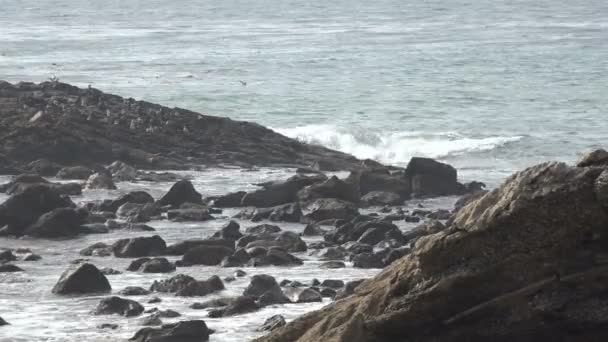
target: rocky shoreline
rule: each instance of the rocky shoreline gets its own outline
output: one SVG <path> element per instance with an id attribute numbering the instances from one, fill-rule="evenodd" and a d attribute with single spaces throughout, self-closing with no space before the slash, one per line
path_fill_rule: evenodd
<path id="1" fill-rule="evenodd" d="M 605 264 L 608 235 L 608 152 L 598 149 L 573 166 L 554 162 L 543 163 L 514 174 L 495 190 L 486 191 L 482 182 L 460 183 L 454 167 L 428 158 L 413 158 L 406 168 L 389 167 L 319 147 L 301 144 L 257 125 L 211 117 L 122 98 L 49 81 L 40 85 L 0 83 L 1 173 L 15 174 L 0 190 L 7 198 L 0 206 L 0 249 L 0 272 L 7 283 L 21 280 L 11 275 L 29 276 L 29 269 L 62 251 L 32 250 L 19 244 L 52 241 L 67 245 L 88 236 L 91 243 L 78 247 L 78 258 L 60 265 L 55 284 L 43 290 L 55 298 L 94 298 L 97 304 L 87 306 L 88 317 L 109 317 L 96 327 L 99 331 L 128 331 L 132 341 L 211 341 L 220 326 L 209 327 L 209 321 L 237 321 L 248 314 L 292 306 L 332 302 L 327 306 L 289 322 L 280 315 L 270 315 L 258 330 L 271 332 L 257 341 L 481 341 L 544 340 L 599 341 L 608 337 Z M 210 196 L 192 180 L 178 173 L 150 171 L 156 169 L 198 168 L 220 164 L 248 166 L 290 166 L 290 178 L 260 183 L 256 187 Z M 283 275 L 309 264 L 323 271 L 323 279 L 289 279 Z M 455 207 L 428 209 L 418 200 L 458 195 Z M 171 182 L 171 186 L 159 197 L 142 190 L 128 190 L 123 186 L 144 183 L 150 187 Z M 341 270 L 377 270 L 381 273 L 370 279 L 340 279 Z M 124 275 L 137 275 L 141 285 L 116 287 Z M 96 191 L 115 191 L 119 195 L 94 198 L 81 196 Z M 11 311 L 0 314 L 0 325 L 11 327 Z M 201 314 L 189 315 L 177 311 L 177 304 Z M 257 271 L 279 270 L 282 278 Z M 171 231 L 191 224 L 182 235 Z M 342 177 L 327 170 L 348 170 Z M 159 118 L 167 124 L 154 125 Z"/>
<path id="2" fill-rule="evenodd" d="M 314 167 L 322 171 L 333 170 L 351 170 L 359 167 L 361 162 L 352 156 L 318 146 L 307 145 L 281 135 L 258 124 L 205 115 L 178 108 L 170 108 L 146 102 L 104 93 L 94 88 L 83 89 L 60 82 L 46 82 L 38 84 L 23 82 L 16 84 L 0 81 L 0 173 L 15 173 L 32 172 L 53 175 L 63 166 L 86 166 L 93 169 L 120 160 L 140 169 L 187 169 L 221 165 L 235 165 L 244 167 L 261 166 L 271 166 Z"/>

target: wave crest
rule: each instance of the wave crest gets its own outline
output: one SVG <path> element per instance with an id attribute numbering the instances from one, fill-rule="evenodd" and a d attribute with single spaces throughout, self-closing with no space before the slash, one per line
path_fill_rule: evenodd
<path id="1" fill-rule="evenodd" d="M 407 164 L 412 156 L 428 157 L 438 159 L 470 153 L 490 151 L 509 143 L 521 140 L 524 136 L 491 136 L 474 138 L 465 136 L 454 132 L 404 132 L 382 133 L 375 132 L 365 129 L 356 129 L 344 130 L 331 125 L 308 125 L 292 128 L 273 128 L 276 132 L 303 142 L 319 145 L 351 154 L 361 159 L 373 159 L 384 163 L 399 164 Z"/>

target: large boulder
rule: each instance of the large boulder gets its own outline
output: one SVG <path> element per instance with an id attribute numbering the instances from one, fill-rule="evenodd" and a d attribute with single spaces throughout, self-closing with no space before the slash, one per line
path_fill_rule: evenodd
<path id="1" fill-rule="evenodd" d="M 37 184 L 27 188 L 23 191 L 8 198 L 4 203 L 0 204 L 0 227 L 6 227 L 0 230 L 0 235 L 15 235 L 20 236 L 24 234 L 25 228 L 37 221 L 40 216 L 57 208 L 75 207 L 74 203 L 70 199 L 60 195 L 48 185 L 41 184 Z"/>
<path id="2" fill-rule="evenodd" d="M 62 179 L 73 179 L 86 180 L 93 172 L 92 170 L 86 167 L 82 166 L 74 166 L 72 167 L 65 167 L 58 171 L 56 177 Z"/>
<path id="3" fill-rule="evenodd" d="M 304 202 L 308 202 L 322 198 L 334 198 L 355 203 L 359 202 L 360 198 L 359 190 L 354 184 L 345 182 L 334 176 L 323 182 L 313 184 L 299 191 L 297 195 L 299 201 Z"/>
<path id="4" fill-rule="evenodd" d="M 164 280 L 159 281 L 155 281 L 151 286 L 150 290 L 153 291 L 167 293 L 173 293 L 178 292 L 182 290 L 190 283 L 196 281 L 196 279 L 190 276 L 182 274 L 179 274 Z"/>
<path id="5" fill-rule="evenodd" d="M 605 170 L 601 167 L 571 167 L 563 163 L 551 162 L 532 167 L 511 176 L 498 188 L 460 209 L 447 229 L 419 239 L 411 253 L 394 262 L 374 278 L 359 285 L 352 295 L 322 309 L 304 316 L 258 341 L 383 341 L 388 340 L 435 341 L 537 341 L 544 340 L 600 341 L 608 338 L 608 317 L 605 294 L 608 290 L 608 270 L 599 260 L 603 260 L 608 240 L 608 211 L 597 198 L 606 193 L 606 188 L 597 186 L 598 177 Z"/>
<path id="6" fill-rule="evenodd" d="M 386 206 L 384 205 L 393 206 L 403 204 L 404 201 L 400 195 L 394 192 L 382 191 L 373 191 L 369 192 L 361 198 L 361 202 L 366 205 L 371 206 Z"/>
<path id="7" fill-rule="evenodd" d="M 135 301 L 118 297 L 116 296 L 106 298 L 102 299 L 98 305 L 93 311 L 93 315 L 107 315 L 116 314 L 127 317 L 139 316 L 144 311 L 144 307 L 142 305 Z"/>
<path id="8" fill-rule="evenodd" d="M 235 241 L 242 237 L 243 235 L 240 231 L 240 225 L 235 221 L 232 220 L 228 222 L 228 223 L 221 227 L 221 229 L 213 235 L 215 238 L 219 238 L 235 240 Z"/>
<path id="9" fill-rule="evenodd" d="M 212 293 L 226 289 L 221 279 L 217 276 L 213 276 L 208 279 L 201 281 L 192 281 L 188 283 L 182 288 L 176 292 L 176 296 L 188 297 L 197 296 L 205 296 Z"/>
<path id="10" fill-rule="evenodd" d="M 223 246 L 204 245 L 200 245 L 187 250 L 182 259 L 185 264 L 194 265 L 207 265 L 211 266 L 215 265 L 219 265 L 224 258 L 234 253 L 234 250 L 231 248 Z"/>
<path id="11" fill-rule="evenodd" d="M 98 172 L 91 175 L 87 180 L 85 186 L 88 189 L 97 189 L 116 190 L 117 188 L 113 180 L 111 175 L 107 172 Z"/>
<path id="12" fill-rule="evenodd" d="M 133 191 L 121 196 L 115 200 L 110 203 L 108 209 L 107 207 L 105 211 L 115 212 L 123 205 L 127 203 L 142 204 L 154 203 L 154 199 L 151 195 L 146 192 L 142 191 Z"/>
<path id="13" fill-rule="evenodd" d="M 360 214 L 355 204 L 341 200 L 335 199 L 324 199 L 318 199 L 312 202 L 303 208 L 303 213 L 305 214 L 304 219 L 309 222 L 318 222 L 332 219 L 349 220 Z"/>
<path id="14" fill-rule="evenodd" d="M 193 320 L 189 321 L 183 321 L 171 324 L 166 324 L 159 328 L 144 328 L 140 330 L 131 338 L 128 340 L 138 342 L 204 342 L 209 340 L 209 336 L 212 332 L 207 326 L 203 320 Z"/>
<path id="15" fill-rule="evenodd" d="M 88 263 L 85 263 L 72 266 L 62 274 L 60 278 L 52 290 L 53 293 L 62 295 L 77 294 L 106 293 L 111 291 L 111 287 L 107 279 L 102 272 L 93 265 Z"/>
<path id="16" fill-rule="evenodd" d="M 24 234 L 27 235 L 36 237 L 47 238 L 70 237 L 75 236 L 83 232 L 81 226 L 85 223 L 88 213 L 85 209 L 62 208 L 57 208 L 39 217 L 37 221 L 25 229 Z"/>
<path id="17" fill-rule="evenodd" d="M 409 198 L 411 191 L 411 186 L 409 181 L 399 174 L 392 174 L 388 169 L 380 167 L 371 167 L 351 172 L 351 173 L 345 181 L 351 184 L 358 189 L 361 196 L 363 196 L 373 191 L 392 192 L 396 193 L 404 199 Z"/>
<path id="18" fill-rule="evenodd" d="M 241 202 L 241 206 L 251 206 L 261 208 L 266 208 L 293 202 L 297 199 L 296 193 L 304 187 L 326 179 L 326 177 L 318 175 L 312 176 L 307 176 L 298 174 L 284 181 L 273 182 L 262 184 L 263 188 L 261 189 L 250 192 L 244 195 Z"/>
<path id="19" fill-rule="evenodd" d="M 113 245 L 114 255 L 121 258 L 134 258 L 163 255 L 166 250 L 166 243 L 159 235 L 155 235 L 150 237 L 141 237 L 117 240 Z"/>
<path id="20" fill-rule="evenodd" d="M 413 196 L 420 197 L 428 197 L 461 194 L 465 191 L 462 184 L 458 183 L 457 178 L 457 172 L 455 168 L 450 165 L 428 158 L 413 157 L 409 162 L 405 172 L 405 177 L 411 181 L 411 188 Z"/>
<path id="21" fill-rule="evenodd" d="M 602 149 L 598 149 L 589 152 L 582 155 L 577 162 L 577 167 L 600 166 L 604 166 L 608 165 L 608 151 Z"/>
<path id="22" fill-rule="evenodd" d="M 213 199 L 213 206 L 220 208 L 229 208 L 240 207 L 243 198 L 246 193 L 247 192 L 242 191 L 231 193 L 225 195 L 219 196 Z"/>
<path id="23" fill-rule="evenodd" d="M 138 175 L 137 170 L 133 167 L 127 164 L 120 161 L 115 161 L 106 168 L 111 174 L 113 179 L 120 181 L 133 181 L 137 179 Z"/>
<path id="24" fill-rule="evenodd" d="M 202 195 L 196 191 L 194 187 L 190 181 L 186 180 L 182 180 L 175 183 L 171 188 L 158 202 L 162 205 L 169 205 L 173 207 L 178 207 L 183 204 L 186 203 L 203 204 Z"/>

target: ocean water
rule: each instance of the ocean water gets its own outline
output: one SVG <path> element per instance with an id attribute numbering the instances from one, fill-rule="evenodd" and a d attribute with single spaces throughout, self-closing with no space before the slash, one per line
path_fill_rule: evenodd
<path id="1" fill-rule="evenodd" d="M 462 180 L 481 180 L 493 187 L 513 171 L 547 159 L 573 162 L 580 151 L 605 146 L 608 136 L 608 2 L 604 0 L 494 0 L 360 1 L 230 0 L 214 1 L 178 0 L 0 0 L 0 80 L 42 82 L 52 77 L 84 87 L 90 85 L 107 92 L 216 115 L 257 122 L 288 136 L 390 164 L 405 165 L 412 156 L 429 156 L 456 165 Z M 99 297 L 61 298 L 49 291 L 70 260 L 78 258 L 78 251 L 91 243 L 125 238 L 130 233 L 114 232 L 108 235 L 93 235 L 69 241 L 49 241 L 0 239 L 0 247 L 30 247 L 44 259 L 36 263 L 17 263 L 27 271 L 23 274 L 0 274 L 0 315 L 13 325 L 0 329 L 0 341 L 122 341 L 139 328 L 137 319 L 89 316 Z M 254 331 L 270 315 L 281 312 L 289 320 L 322 304 L 269 307 L 258 313 L 220 320 L 206 318 L 206 312 L 187 309 L 191 301 L 163 295 L 160 307 L 179 311 L 187 318 L 204 318 L 217 333 L 211 341 L 245 341 L 260 333 Z M 253 171 L 233 169 L 191 173 L 196 188 L 205 195 L 252 189 L 255 182 L 287 178 L 294 170 L 261 169 Z M 337 273 L 318 270 L 318 260 L 303 253 L 306 263 L 298 268 L 245 269 L 251 274 L 262 272 L 285 278 L 306 281 L 336 277 L 346 280 L 372 276 L 379 270 L 360 270 L 349 267 Z M 228 210 L 223 219 L 203 224 L 151 223 L 168 242 L 211 235 L 233 212 Z M 117 192 L 87 191 L 76 202 L 115 197 L 122 192 L 140 188 L 159 198 L 172 184 L 121 183 Z M 131 285 L 148 287 L 157 276 L 127 273 L 109 278 L 116 291 Z M 213 267 L 181 269 L 203 279 L 214 274 L 228 276 L 232 271 Z M 94 264 L 123 269 L 128 261 L 111 258 L 94 258 Z M 232 283 L 222 295 L 238 295 L 247 284 L 249 278 Z M 451 208 L 454 198 L 443 198 L 423 203 L 430 208 Z M 120 323 L 118 331 L 97 330 L 96 325 L 108 322 Z M 281 225 L 283 229 L 301 231 L 302 225 Z M 406 207 L 416 208 L 417 202 L 407 202 Z M 402 223 L 403 231 L 413 227 Z"/>
<path id="2" fill-rule="evenodd" d="M 261 123 L 289 136 L 348 152 L 357 156 L 403 165 L 414 155 L 434 157 L 455 164 L 465 179 L 480 179 L 494 184 L 511 172 L 544 159 L 573 161 L 581 150 L 605 145 L 608 129 L 608 61 L 608 2 L 601 0 L 495 0 L 359 1 L 231 0 L 215 1 L 173 0 L 88 1 L 84 0 L 0 0 L 0 79 L 43 81 L 54 75 L 64 81 L 123 95 L 212 114 Z"/>

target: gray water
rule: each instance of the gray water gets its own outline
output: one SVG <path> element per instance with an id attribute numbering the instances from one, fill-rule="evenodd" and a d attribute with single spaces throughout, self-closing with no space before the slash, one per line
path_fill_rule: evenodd
<path id="1" fill-rule="evenodd" d="M 54 75 L 61 80 L 126 96 L 264 124 L 292 137 L 395 164 L 405 164 L 413 154 L 439 158 L 459 167 L 464 178 L 476 178 L 494 183 L 515 170 L 545 159 L 572 161 L 581 150 L 605 144 L 608 130 L 608 88 L 608 2 L 601 0 L 515 0 L 343 1 L 245 0 L 241 1 L 149 0 L 109 1 L 60 0 L 0 0 L 0 79 L 42 81 Z"/>

